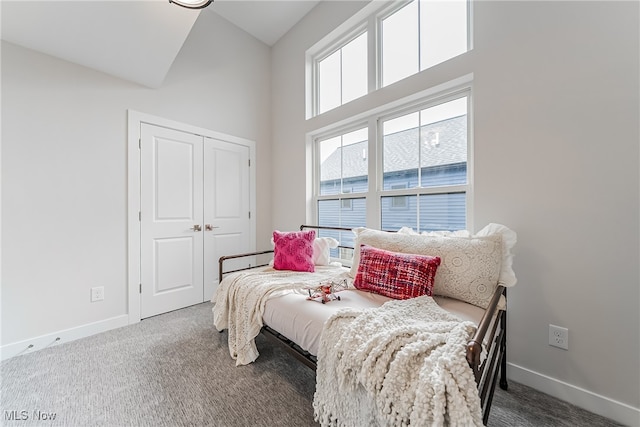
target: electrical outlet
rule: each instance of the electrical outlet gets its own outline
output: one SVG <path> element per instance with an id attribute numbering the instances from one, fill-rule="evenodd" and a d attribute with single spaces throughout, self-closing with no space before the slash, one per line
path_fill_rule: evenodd
<path id="1" fill-rule="evenodd" d="M 100 286 L 102 287 L 95 287 L 91 288 L 91 302 L 101 301 L 104 300 L 104 287 Z"/>
<path id="2" fill-rule="evenodd" d="M 549 345 L 568 350 L 568 329 L 558 326 L 550 324 L 549 327 Z"/>

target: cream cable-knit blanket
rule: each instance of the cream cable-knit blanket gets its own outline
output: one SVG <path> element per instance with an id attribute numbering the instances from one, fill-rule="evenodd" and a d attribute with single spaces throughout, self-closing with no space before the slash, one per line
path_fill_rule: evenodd
<path id="1" fill-rule="evenodd" d="M 339 311 L 325 323 L 320 344 L 317 369 L 317 385 L 313 403 L 315 418 L 323 426 L 482 426 L 482 417 L 479 396 L 472 371 L 465 358 L 466 344 L 476 329 L 472 322 L 463 322 L 437 305 L 431 297 L 426 296 L 405 300 L 391 301 L 378 308 L 361 310 L 347 309 Z"/>
<path id="2" fill-rule="evenodd" d="M 317 286 L 322 282 L 328 280 L 339 280 L 347 277 L 348 269 L 331 266 L 315 266 L 315 273 L 275 270 L 270 267 L 266 267 L 230 274 L 222 280 L 212 298 L 214 319 L 214 325 L 219 332 L 228 328 L 228 343 L 230 354 L 236 361 L 236 366 L 245 365 L 255 361 L 259 354 L 256 347 L 254 339 L 259 333 L 263 325 L 262 318 L 267 300 L 288 292 Z"/>

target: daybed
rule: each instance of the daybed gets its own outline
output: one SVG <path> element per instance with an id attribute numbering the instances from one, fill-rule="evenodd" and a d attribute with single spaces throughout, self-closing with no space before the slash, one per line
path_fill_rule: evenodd
<path id="1" fill-rule="evenodd" d="M 329 237 L 314 238 L 315 250 L 313 265 L 303 272 L 282 269 L 284 249 L 275 248 L 276 264 L 224 270 L 227 263 L 245 259 L 255 263 L 256 256 L 270 254 L 272 250 L 221 257 L 219 261 L 220 283 L 212 299 L 215 326 L 220 332 L 228 328 L 229 350 L 237 365 L 252 363 L 259 355 L 253 339 L 261 332 L 286 346 L 298 359 L 317 371 L 317 390 L 313 405 L 317 420 L 324 425 L 373 424 L 486 424 L 499 371 L 501 388 L 506 389 L 506 288 L 516 283 L 511 266 L 511 249 L 515 243 L 515 233 L 502 225 L 490 224 L 474 236 L 461 232 L 417 233 L 405 228 L 396 233 L 361 228 L 355 229 L 354 253 L 351 268 L 329 263 L 329 248 L 338 242 Z M 312 230 L 310 234 L 343 233 L 351 230 L 339 227 L 300 226 L 300 230 Z M 309 301 L 321 284 L 333 284 L 338 292 Z M 376 289 L 380 274 L 392 280 L 391 288 Z M 420 272 L 410 277 L 401 271 L 419 264 Z M 426 278 L 424 286 L 416 282 L 415 277 Z M 414 281 L 407 287 L 407 276 Z M 410 395 L 408 402 L 399 396 Z M 385 272 L 375 271 L 381 265 Z"/>

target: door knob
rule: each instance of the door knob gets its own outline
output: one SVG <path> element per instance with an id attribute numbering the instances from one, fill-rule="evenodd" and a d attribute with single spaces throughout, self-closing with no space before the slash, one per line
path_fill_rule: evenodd
<path id="1" fill-rule="evenodd" d="M 213 226 L 210 224 L 205 224 L 205 230 L 208 231 L 212 231 L 214 229 L 219 228 L 221 227 Z"/>
<path id="2" fill-rule="evenodd" d="M 202 231 L 202 229 L 200 225 L 197 224 L 190 228 L 190 229 L 196 232 Z"/>

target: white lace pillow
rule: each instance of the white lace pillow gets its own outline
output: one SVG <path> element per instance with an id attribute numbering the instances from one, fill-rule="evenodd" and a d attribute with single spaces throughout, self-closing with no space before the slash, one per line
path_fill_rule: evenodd
<path id="1" fill-rule="evenodd" d="M 327 237 L 319 237 L 315 239 L 313 246 L 314 250 L 313 259 L 315 265 L 325 266 L 330 264 L 330 249 L 338 247 L 339 243 L 335 238 Z"/>
<path id="2" fill-rule="evenodd" d="M 487 307 L 500 279 L 503 255 L 503 241 L 502 234 L 498 233 L 481 236 L 462 237 L 446 236 L 429 236 L 413 234 L 392 233 L 362 228 L 353 229 L 356 236 L 354 257 L 351 274 L 355 276 L 359 262 L 359 246 L 363 244 L 395 252 L 434 256 L 439 256 L 442 261 L 435 278 L 434 294 L 458 299 L 483 308 Z"/>
<path id="3" fill-rule="evenodd" d="M 431 231 L 423 231 L 419 233 L 409 227 L 403 227 L 397 232 L 401 234 L 418 235 L 430 236 L 455 237 L 470 237 L 470 233 L 466 230 L 461 230 L 451 231 L 447 230 Z"/>

